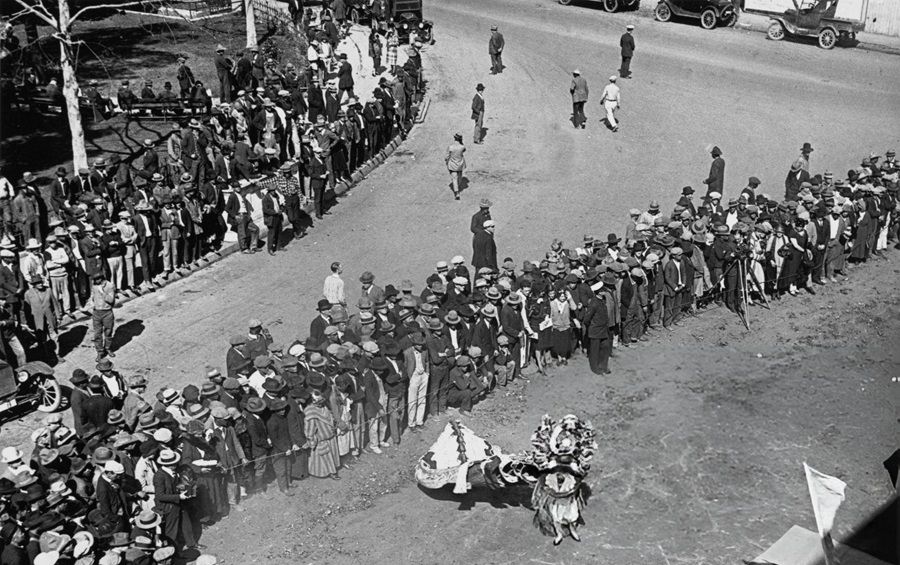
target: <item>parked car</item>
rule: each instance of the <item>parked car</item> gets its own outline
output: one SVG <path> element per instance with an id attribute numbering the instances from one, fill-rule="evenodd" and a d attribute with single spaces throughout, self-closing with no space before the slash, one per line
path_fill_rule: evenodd
<path id="1" fill-rule="evenodd" d="M 622 10 L 637 10 L 640 0 L 592 0 L 592 2 L 601 3 L 604 10 L 608 12 L 614 12 Z M 561 4 L 567 6 L 571 4 L 573 0 L 557 0 Z"/>
<path id="2" fill-rule="evenodd" d="M 60 407 L 62 400 L 62 393 L 61 388 L 54 375 L 54 371 L 48 364 L 38 361 L 28 362 L 14 370 L 5 360 L 0 360 L 0 420 L 16 409 L 33 408 L 43 412 L 53 412 Z"/>
<path id="3" fill-rule="evenodd" d="M 731 0 L 660 0 L 654 12 L 656 20 L 667 23 L 673 16 L 685 17 L 699 19 L 701 26 L 705 29 L 712 29 L 718 26 L 734 26 L 739 18 Z"/>
<path id="4" fill-rule="evenodd" d="M 768 38 L 776 41 L 784 39 L 788 35 L 817 38 L 819 46 L 824 49 L 831 49 L 840 41 L 855 41 L 856 33 L 865 29 L 865 22 L 863 18 L 858 20 L 837 18 L 836 13 L 839 0 L 810 0 L 798 3 L 797 0 L 792 0 L 795 8 L 789 9 L 779 16 L 773 16 L 767 31 Z"/>
<path id="5" fill-rule="evenodd" d="M 366 0 L 351 0 L 347 3 L 348 17 L 351 23 L 355 25 L 363 24 L 372 21 L 372 13 L 369 4 Z"/>
<path id="6" fill-rule="evenodd" d="M 433 30 L 433 22 L 424 19 L 422 8 L 422 0 L 394 0 L 391 9 L 391 19 L 397 31 L 398 40 L 402 43 L 409 41 L 410 34 L 414 32 L 420 41 L 424 43 L 434 43 Z"/>

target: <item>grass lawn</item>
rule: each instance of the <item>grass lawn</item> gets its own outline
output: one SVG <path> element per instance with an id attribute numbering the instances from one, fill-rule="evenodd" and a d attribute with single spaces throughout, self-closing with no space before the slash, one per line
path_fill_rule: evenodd
<path id="1" fill-rule="evenodd" d="M 191 23 L 129 13 L 114 16 L 98 21 L 86 21 L 76 26 L 76 38 L 86 42 L 78 50 L 77 75 L 84 88 L 92 78 L 99 82 L 104 95 L 115 94 L 122 79 L 130 79 L 133 92 L 139 94 L 145 80 L 152 80 L 154 91 L 160 91 L 166 80 L 173 82 L 176 93 L 178 88 L 175 76 L 178 54 L 184 54 L 196 78 L 218 96 L 218 83 L 213 65 L 216 44 L 225 45 L 227 55 L 232 56 L 245 47 L 246 39 L 243 14 L 234 14 L 202 22 Z M 71 149 L 67 125 L 64 120 L 53 116 L 37 116 L 27 113 L 14 112 L 0 118 L 0 163 L 12 179 L 16 179 L 26 170 L 49 182 L 57 166 L 66 166 L 71 172 Z M 154 121 L 128 122 L 121 116 L 99 123 L 84 122 L 89 158 L 118 154 L 125 158 L 137 151 L 143 139 L 155 139 L 171 131 L 171 122 Z M 306 53 L 296 53 L 280 34 L 271 38 L 278 45 L 282 61 L 299 63 Z M 257 18 L 258 38 L 262 42 L 269 34 L 266 22 Z M 22 39 L 25 33 L 19 28 L 16 34 Z M 50 28 L 40 28 L 41 33 L 48 33 Z M 46 43 L 47 48 L 57 48 L 51 43 Z"/>

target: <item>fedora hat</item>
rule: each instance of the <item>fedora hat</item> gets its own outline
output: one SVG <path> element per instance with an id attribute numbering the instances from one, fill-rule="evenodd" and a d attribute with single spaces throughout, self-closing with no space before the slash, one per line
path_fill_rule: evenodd
<path id="1" fill-rule="evenodd" d="M 461 323 L 461 318 L 456 310 L 450 310 L 444 317 L 445 322 L 450 325 L 455 325 Z"/>
<path id="2" fill-rule="evenodd" d="M 251 397 L 247 400 L 246 409 L 250 412 L 256 414 L 260 413 L 265 411 L 266 407 L 265 402 L 261 398 L 255 397 Z"/>
<path id="3" fill-rule="evenodd" d="M 164 466 L 174 466 L 178 464 L 181 459 L 181 455 L 178 453 L 170 449 L 162 449 L 157 457 L 157 463 Z"/>
<path id="4" fill-rule="evenodd" d="M 512 305 L 517 305 L 522 303 L 522 296 L 515 292 L 508 294 L 505 300 L 506 303 Z"/>
<path id="5" fill-rule="evenodd" d="M 144 510 L 134 519 L 134 524 L 138 529 L 149 530 L 155 528 L 161 524 L 162 520 L 160 515 L 151 510 Z"/>

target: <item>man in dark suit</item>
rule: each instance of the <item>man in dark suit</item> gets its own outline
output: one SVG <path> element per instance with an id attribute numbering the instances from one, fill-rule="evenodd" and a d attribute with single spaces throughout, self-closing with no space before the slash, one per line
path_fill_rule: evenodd
<path id="1" fill-rule="evenodd" d="M 498 26 L 494 25 L 491 28 L 491 36 L 489 40 L 489 54 L 491 58 L 491 74 L 497 74 L 502 73 L 503 69 L 502 57 L 502 53 L 505 46 L 505 41 L 503 36 L 498 30 Z"/>
<path id="2" fill-rule="evenodd" d="M 483 223 L 483 229 L 476 232 L 473 237 L 473 254 L 472 265 L 477 270 L 483 267 L 489 267 L 497 272 L 497 251 L 494 239 L 494 231 L 495 225 L 493 220 L 488 220 Z"/>
<path id="3" fill-rule="evenodd" d="M 631 78 L 630 65 L 635 47 L 634 39 L 632 33 L 635 25 L 629 24 L 626 27 L 626 32 L 620 37 L 621 59 L 621 64 L 619 74 L 621 78 Z"/>
<path id="4" fill-rule="evenodd" d="M 252 216 L 253 207 L 244 195 L 240 193 L 240 184 L 233 180 L 226 202 L 225 210 L 229 223 L 238 236 L 238 241 L 241 248 L 241 253 L 256 253 L 259 234 L 259 229 L 253 221 Z"/>
<path id="5" fill-rule="evenodd" d="M 351 64 L 347 60 L 347 54 L 343 52 L 340 56 L 341 61 L 338 71 L 338 76 L 339 80 L 338 85 L 339 95 L 339 99 L 342 99 L 345 92 L 346 92 L 349 99 L 355 96 L 353 91 L 354 83 Z"/>
<path id="6" fill-rule="evenodd" d="M 447 380 L 454 356 L 454 348 L 449 338 L 445 333 L 447 327 L 437 322 L 430 325 L 428 334 L 424 341 L 425 350 L 427 351 L 428 365 L 427 369 L 428 373 L 428 414 L 433 417 L 444 412 L 447 406 Z"/>
<path id="7" fill-rule="evenodd" d="M 181 458 L 180 454 L 169 449 L 163 449 L 157 457 L 158 471 L 153 475 L 155 507 L 154 511 L 162 517 L 162 535 L 179 550 L 184 546 L 191 548 L 197 546 L 196 538 L 188 511 L 188 506 L 184 503 L 193 496 L 186 492 L 179 492 L 177 487 L 178 481 L 176 467 Z"/>
<path id="8" fill-rule="evenodd" d="M 381 135 L 383 142 L 387 142 L 392 138 L 393 128 L 395 122 L 396 108 L 396 102 L 392 93 L 391 84 L 386 77 L 382 77 L 379 81 L 379 85 L 373 92 L 376 99 L 381 103 L 384 115 L 384 119 L 381 123 Z"/>
<path id="9" fill-rule="evenodd" d="M 310 338 L 317 344 L 321 344 L 326 341 L 325 330 L 331 323 L 328 313 L 332 308 L 332 303 L 328 300 L 323 298 L 318 301 L 317 306 L 318 315 L 314 318 L 310 324 Z"/>
<path id="10" fill-rule="evenodd" d="M 484 197 L 480 202 L 480 209 L 471 217 L 470 230 L 473 234 L 483 229 L 484 222 L 491 219 L 490 209 L 492 202 Z"/>
<path id="11" fill-rule="evenodd" d="M 318 115 L 325 115 L 325 111 L 326 105 L 321 88 L 317 82 L 313 81 L 310 85 L 307 92 L 308 104 L 308 113 L 307 118 L 309 122 L 316 123 Z"/>
<path id="12" fill-rule="evenodd" d="M 264 223 L 268 229 L 267 238 L 267 250 L 270 255 L 274 255 L 278 247 L 278 240 L 282 229 L 283 219 L 283 211 L 284 204 L 274 185 L 270 185 L 266 193 L 262 199 L 262 208 L 264 219 Z"/>
<path id="13" fill-rule="evenodd" d="M 670 251 L 670 259 L 664 266 L 663 272 L 664 280 L 664 313 L 663 326 L 669 330 L 673 324 L 680 324 L 681 312 L 681 298 L 688 282 L 686 275 L 686 269 L 682 259 L 683 250 L 679 247 L 673 247 Z"/>
<path id="14" fill-rule="evenodd" d="M 157 255 L 157 244 L 159 233 L 157 220 L 150 207 L 146 201 L 141 201 L 134 208 L 135 212 L 134 225 L 137 236 L 137 243 L 141 261 L 143 279 L 142 284 L 146 289 L 151 283 L 155 269 L 155 259 Z"/>
<path id="15" fill-rule="evenodd" d="M 589 365 L 592 372 L 596 374 L 609 374 L 608 362 L 612 349 L 612 341 L 609 331 L 609 322 L 607 309 L 602 290 L 604 284 L 600 282 L 591 287 L 595 294 L 588 304 L 584 316 L 583 326 L 585 334 L 589 342 L 588 351 Z"/>
<path id="16" fill-rule="evenodd" d="M 122 488 L 121 483 L 125 470 L 122 464 L 114 460 L 106 462 L 98 479 L 96 489 L 97 509 L 105 522 L 111 526 L 113 532 L 128 532 L 128 520 L 130 509 L 130 505 Z"/>
<path id="17" fill-rule="evenodd" d="M 715 145 L 710 152 L 713 159 L 708 178 L 702 182 L 707 185 L 707 195 L 711 192 L 717 192 L 723 194 L 725 162 L 721 156 L 723 152 Z"/>
<path id="18" fill-rule="evenodd" d="M 483 123 L 485 108 L 483 92 L 486 89 L 482 83 L 478 83 L 476 87 L 476 93 L 473 98 L 472 105 L 472 113 L 471 118 L 475 121 L 474 130 L 474 144 L 481 144 L 483 136 Z"/>
<path id="19" fill-rule="evenodd" d="M 247 338 L 242 335 L 237 335 L 231 338 L 229 342 L 230 346 L 226 354 L 226 373 L 229 378 L 237 378 L 239 372 L 248 368 L 252 365 L 252 359 L 249 359 L 244 348 Z"/>
<path id="20" fill-rule="evenodd" d="M 203 205 L 202 216 L 203 230 L 204 234 L 213 234 L 213 240 L 212 244 L 214 248 L 218 248 L 221 244 L 224 235 L 227 231 L 227 226 L 222 214 L 225 208 L 225 201 L 223 192 L 223 188 L 227 187 L 227 183 L 222 179 L 218 177 L 213 181 L 209 181 L 202 184 L 200 188 L 201 201 Z"/>
<path id="21" fill-rule="evenodd" d="M 50 191 L 50 205 L 54 212 L 58 215 L 62 212 L 67 211 L 70 192 L 70 182 L 67 177 L 67 170 L 63 167 L 59 167 L 56 172 L 56 177 L 51 184 Z"/>

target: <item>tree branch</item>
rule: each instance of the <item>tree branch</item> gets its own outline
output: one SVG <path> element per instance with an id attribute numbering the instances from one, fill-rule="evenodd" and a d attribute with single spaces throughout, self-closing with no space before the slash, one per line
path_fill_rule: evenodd
<path id="1" fill-rule="evenodd" d="M 24 8 L 23 12 L 26 12 L 39 18 L 52 27 L 58 28 L 58 23 L 41 4 L 30 5 L 23 0 L 14 0 L 16 3 Z"/>
<path id="2" fill-rule="evenodd" d="M 101 4 L 88 6 L 81 9 L 74 14 L 70 19 L 70 24 L 75 22 L 81 15 L 95 10 L 110 9 L 118 9 L 135 6 L 147 3 L 147 0 L 136 0 L 117 4 Z"/>

